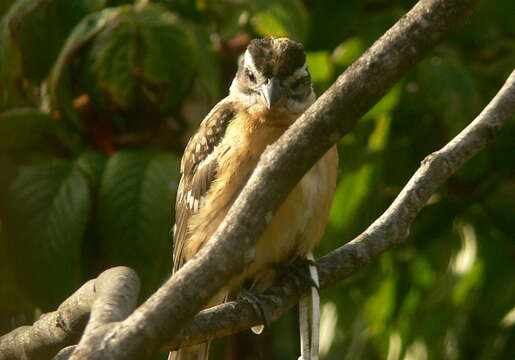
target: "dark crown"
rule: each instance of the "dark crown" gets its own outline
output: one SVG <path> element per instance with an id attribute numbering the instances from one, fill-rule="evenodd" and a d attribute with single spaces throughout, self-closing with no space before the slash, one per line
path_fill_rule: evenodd
<path id="1" fill-rule="evenodd" d="M 257 70 L 266 77 L 271 77 L 274 75 L 283 80 L 305 64 L 306 56 L 304 50 L 303 45 L 287 38 L 278 38 L 274 39 L 269 37 L 261 39 L 255 39 L 250 42 L 248 49 L 253 59 Z"/>

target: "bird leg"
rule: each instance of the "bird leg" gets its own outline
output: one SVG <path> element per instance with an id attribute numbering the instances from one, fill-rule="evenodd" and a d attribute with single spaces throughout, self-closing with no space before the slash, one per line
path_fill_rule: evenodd
<path id="1" fill-rule="evenodd" d="M 313 254 L 309 252 L 306 259 L 309 264 L 309 275 L 311 280 L 312 286 L 308 295 L 302 298 L 299 302 L 299 326 L 300 332 L 301 354 L 298 360 L 318 360 L 319 356 L 319 341 L 320 319 L 320 306 L 319 283 L 318 268 L 317 268 Z"/>
<path id="2" fill-rule="evenodd" d="M 240 291 L 237 297 L 250 303 L 254 310 L 260 317 L 263 323 L 262 325 L 253 326 L 251 329 L 254 333 L 258 335 L 262 333 L 265 327 L 268 328 L 270 323 L 262 304 L 262 298 L 267 296 L 262 294 L 258 294 L 248 291 Z"/>

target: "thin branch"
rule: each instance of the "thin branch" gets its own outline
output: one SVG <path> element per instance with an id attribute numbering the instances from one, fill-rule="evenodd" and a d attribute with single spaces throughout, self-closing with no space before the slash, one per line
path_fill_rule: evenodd
<path id="1" fill-rule="evenodd" d="M 66 300 L 54 312 L 43 314 L 40 319 L 31 326 L 24 326 L 16 329 L 0 338 L 0 360 L 21 359 L 49 359 L 65 346 L 76 343 L 79 339 L 88 321 L 92 309 L 98 308 L 102 314 L 105 304 L 124 304 L 118 300 L 120 296 L 127 298 L 132 305 L 131 309 L 115 307 L 110 310 L 114 316 L 128 315 L 135 307 L 139 289 L 139 281 L 137 275 L 130 269 L 126 267 L 116 267 L 103 272 L 98 278 L 88 281 Z M 123 289 L 118 285 L 123 283 Z"/>
<path id="2" fill-rule="evenodd" d="M 483 111 L 459 134 L 440 150 L 426 157 L 419 168 L 387 210 L 367 229 L 352 241 L 342 246 L 319 260 L 320 279 L 322 288 L 348 277 L 368 264 L 386 251 L 395 247 L 407 238 L 411 224 L 432 194 L 454 173 L 468 160 L 482 150 L 515 112 L 515 71 L 513 71 L 504 85 Z M 226 336 L 259 324 L 261 321 L 253 306 L 243 301 L 224 304 L 202 311 L 174 338 L 163 347 L 162 351 L 172 350 L 182 346 L 197 344 L 206 340 Z M 268 295 L 263 298 L 263 306 L 268 319 L 273 320 L 281 316 L 284 312 L 297 303 L 299 298 L 308 290 L 309 284 L 295 282 L 290 279 L 282 279 L 264 294 Z"/>
<path id="3" fill-rule="evenodd" d="M 127 319 L 113 325 L 102 325 L 91 331 L 92 336 L 85 336 L 72 356 L 75 359 L 126 359 L 143 358 L 161 348 L 166 341 L 175 334 L 206 304 L 209 299 L 250 261 L 253 247 L 265 228 L 267 219 L 277 209 L 291 189 L 303 175 L 341 136 L 350 131 L 359 118 L 376 102 L 428 51 L 465 20 L 469 15 L 476 0 L 422 0 L 384 35 L 355 63 L 341 75 L 333 86 L 272 146 L 263 155 L 255 171 L 217 232 L 202 250 Z M 330 276 L 324 267 L 332 267 L 341 275 L 372 260 L 364 251 L 379 252 L 386 250 L 385 243 L 380 238 L 377 246 L 358 238 L 334 255 L 323 258 L 322 283 L 330 282 Z M 281 288 L 275 286 L 271 293 L 292 302 L 298 297 L 287 295 L 296 287 L 287 283 Z M 372 229 L 383 226 L 390 236 L 398 238 L 404 236 L 394 224 L 373 223 Z M 275 306 L 268 310 L 273 319 L 281 313 Z M 405 214 L 403 209 L 394 209 L 411 221 L 416 214 Z M 296 293 L 300 294 L 304 287 L 300 286 Z"/>
<path id="4" fill-rule="evenodd" d="M 233 277 L 240 273 L 251 257 L 255 245 L 266 226 L 267 221 L 307 170 L 342 136 L 352 128 L 359 118 L 375 103 L 426 53 L 467 18 L 475 4 L 475 0 L 421 0 L 384 35 L 359 59 L 341 75 L 333 86 L 327 91 L 262 156 L 256 169 L 220 226 L 209 242 L 166 283 L 128 318 L 113 329 L 102 348 L 92 347 L 88 357 L 92 359 L 109 358 L 128 358 L 142 357 L 159 349 L 169 337 L 173 336 Z"/>

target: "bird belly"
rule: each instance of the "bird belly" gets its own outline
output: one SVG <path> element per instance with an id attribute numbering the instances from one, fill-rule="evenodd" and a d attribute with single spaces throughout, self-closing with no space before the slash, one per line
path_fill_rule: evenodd
<path id="1" fill-rule="evenodd" d="M 273 217 L 256 246 L 255 257 L 245 273 L 245 277 L 250 278 L 269 277 L 274 271 L 273 267 L 277 264 L 287 264 L 299 257 L 303 257 L 317 246 L 323 234 L 328 218 L 336 181 L 336 172 L 337 160 L 336 149 L 332 148 L 321 160 L 314 165 L 295 187 Z"/>

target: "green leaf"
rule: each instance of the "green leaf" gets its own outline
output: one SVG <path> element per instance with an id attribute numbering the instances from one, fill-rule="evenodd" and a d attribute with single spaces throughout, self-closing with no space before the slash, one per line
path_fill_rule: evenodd
<path id="1" fill-rule="evenodd" d="M 311 77 L 314 84 L 315 90 L 317 94 L 320 94 L 327 89 L 331 82 L 333 74 L 333 67 L 330 56 L 329 52 L 325 51 L 318 52 L 307 52 L 306 60 Z"/>
<path id="2" fill-rule="evenodd" d="M 382 116 L 386 116 L 390 114 L 395 108 L 399 102 L 402 90 L 402 84 L 398 83 L 378 102 L 363 116 L 363 119 L 374 119 Z"/>
<path id="3" fill-rule="evenodd" d="M 49 114 L 36 109 L 26 108 L 20 108 L 0 113 L 0 151 L 24 150 L 24 149 L 45 146 L 57 142 L 66 146 L 71 149 L 77 148 L 80 140 L 78 134 L 67 128 L 63 123 L 58 121 Z"/>
<path id="4" fill-rule="evenodd" d="M 97 84 L 101 91 L 107 94 L 112 102 L 123 108 L 127 108 L 134 102 L 135 88 L 135 80 L 134 76 L 135 70 L 136 44 L 136 31 L 133 20 L 125 16 L 121 16 L 109 25 L 94 39 L 90 55 L 92 66 L 96 76 Z"/>
<path id="5" fill-rule="evenodd" d="M 309 18 L 309 14 L 303 3 L 298 0 L 277 0 L 279 1 L 255 2 L 254 5 L 258 10 L 254 17 L 254 28 L 258 34 L 264 37 L 268 36 L 283 37 L 288 37 L 297 41 L 304 43 L 307 39 L 310 23 Z"/>
<path id="6" fill-rule="evenodd" d="M 0 2 L 0 17 L 1 19 L 4 15 L 9 9 L 11 5 L 13 5 L 16 0 L 2 0 L 4 1 Z"/>
<path id="7" fill-rule="evenodd" d="M 75 58 L 78 52 L 95 36 L 108 24 L 116 19 L 117 17 L 125 8 L 109 8 L 96 13 L 91 14 L 86 17 L 77 25 L 69 36 L 57 59 L 56 63 L 51 72 L 49 81 L 50 95 L 52 107 L 60 111 L 77 126 L 81 127 L 81 123 L 72 103 L 74 96 L 72 89 L 72 71 Z"/>
<path id="8" fill-rule="evenodd" d="M 96 225 L 103 252 L 111 265 L 125 265 L 133 267 L 142 278 L 144 296 L 147 295 L 158 286 L 165 276 L 169 275 L 171 270 L 171 239 L 169 234 L 172 224 L 172 206 L 179 177 L 179 160 L 165 152 L 135 151 L 120 151 L 109 159 L 102 180 L 99 196 Z"/>
<path id="9" fill-rule="evenodd" d="M 71 1 L 67 0 L 18 0 L 10 9 L 3 19 L 0 25 L 0 82 L 9 85 L 4 87 L 3 93 L 0 97 L 0 107 L 7 104 L 17 106 L 25 104 L 24 88 L 28 86 L 22 83 L 24 79 L 34 82 L 40 82 L 48 73 L 69 32 L 78 21 L 88 13 L 98 9 L 104 4 L 103 0 L 88 1 L 84 0 Z"/>
<path id="10" fill-rule="evenodd" d="M 100 93 L 107 107 L 112 104 L 116 107 L 127 110 L 135 105 L 136 94 L 150 96 L 156 105 L 166 109 L 180 101 L 192 83 L 197 64 L 196 40 L 192 34 L 197 30 L 192 26 L 188 26 L 176 16 L 160 7 L 149 5 L 142 8 L 128 7 L 94 39 L 90 54 L 91 70 L 96 82 L 89 91 L 96 93 Z"/>
<path id="11" fill-rule="evenodd" d="M 80 285 L 81 266 L 80 262 L 81 246 L 92 206 L 90 189 L 86 177 L 76 166 L 76 162 L 67 160 L 55 160 L 50 162 L 22 167 L 20 172 L 10 187 L 3 215 L 9 258 L 21 288 L 34 304 L 47 309 L 59 303 Z"/>
<path id="12" fill-rule="evenodd" d="M 365 46 L 363 42 L 359 37 L 353 37 L 346 40 L 334 49 L 332 56 L 332 60 L 336 66 L 343 68 L 350 66 L 354 61 L 358 59 L 365 50 Z"/>
<path id="13" fill-rule="evenodd" d="M 417 76 L 419 80 L 419 86 L 424 90 L 422 99 L 432 108 L 436 110 L 443 118 L 447 126 L 449 139 L 459 133 L 474 117 L 481 110 L 481 104 L 479 95 L 475 84 L 467 70 L 458 60 L 433 56 L 433 57 L 420 63 L 417 69 Z"/>
<path id="14" fill-rule="evenodd" d="M 187 25 L 172 13 L 168 12 L 157 6 L 146 6 L 137 14 L 142 42 L 141 56 L 142 60 L 141 67 L 143 80 L 152 86 L 164 87 L 164 107 L 177 104 L 182 98 L 191 85 L 197 64 L 197 55 L 195 51 L 195 39 L 193 35 L 195 28 L 191 25 Z"/>
<path id="15" fill-rule="evenodd" d="M 373 177 L 374 169 L 371 164 L 367 164 L 354 171 L 346 173 L 339 183 L 337 187 L 330 216 L 331 224 L 341 231 L 345 230 L 348 231 L 353 228 L 354 218 L 357 216 L 358 210 L 369 193 L 368 192 Z"/>

